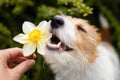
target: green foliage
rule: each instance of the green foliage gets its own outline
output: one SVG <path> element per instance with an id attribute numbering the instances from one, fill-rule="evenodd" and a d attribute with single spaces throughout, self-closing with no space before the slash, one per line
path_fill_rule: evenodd
<path id="1" fill-rule="evenodd" d="M 37 11 L 38 11 L 37 16 L 37 20 L 38 18 L 37 22 L 38 20 L 43 19 L 49 19 L 53 16 L 57 14 L 61 14 L 62 12 L 59 8 L 57 11 L 57 8 L 51 6 L 41 5 L 42 6 L 38 6 Z M 45 15 L 40 15 L 43 14 Z M 47 10 L 46 11 L 46 9 L 47 9 Z"/>
<path id="2" fill-rule="evenodd" d="M 0 0 L 0 6 L 4 6 L 4 4 L 7 8 L 8 7 L 11 5 L 15 5 L 28 6 L 32 6 L 33 4 L 32 0 L 24 0 L 26 1 L 22 0 Z"/>
<path id="3" fill-rule="evenodd" d="M 2 24 L 0 22 L 0 44 L 1 42 L 0 48 L 6 48 L 12 45 L 11 35 L 9 34 L 11 34 L 9 30 Z"/>
<path id="4" fill-rule="evenodd" d="M 87 16 L 87 15 L 92 13 L 92 8 L 91 8 L 87 6 L 85 6 L 87 5 L 83 3 L 83 0 L 58 0 L 58 4 L 61 5 L 61 4 L 70 5 L 72 7 L 69 7 L 68 11 L 70 12 L 74 12 L 70 14 L 74 14 L 75 11 L 78 11 L 79 13 L 83 13 L 83 16 Z"/>
<path id="5" fill-rule="evenodd" d="M 113 3 L 113 0 L 73 0 L 0 0 L 0 42 L 1 44 L 0 49 L 18 46 L 19 47 L 21 47 L 21 45 L 17 43 L 12 41 L 13 36 L 14 36 L 22 31 L 22 23 L 25 21 L 30 21 L 36 24 L 36 25 L 41 21 L 45 19 L 46 20 L 47 20 L 51 19 L 54 15 L 58 14 L 62 14 L 69 15 L 76 17 L 81 17 L 87 19 L 93 24 L 100 26 L 98 19 L 98 16 L 100 12 L 104 14 L 106 16 L 110 23 L 110 29 L 112 33 L 111 34 L 112 43 L 118 52 L 120 52 L 120 35 L 119 37 L 120 29 L 120 18 L 119 14 L 120 12 L 119 8 L 120 2 L 119 0 L 115 0 Z M 37 59 L 36 60 L 36 65 L 24 75 L 22 76 L 21 80 L 53 80 L 53 77 L 54 75 L 49 68 L 49 67 L 47 64 L 46 65 L 42 56 L 38 55 Z M 90 8 L 91 7 L 93 8 Z"/>

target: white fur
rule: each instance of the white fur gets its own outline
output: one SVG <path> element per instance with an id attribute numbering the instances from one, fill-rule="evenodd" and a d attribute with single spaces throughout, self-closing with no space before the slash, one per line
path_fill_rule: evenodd
<path id="1" fill-rule="evenodd" d="M 64 42 L 70 46 L 71 47 L 75 46 L 72 44 L 73 42 L 74 41 L 76 40 L 75 30 L 73 26 L 74 26 L 71 21 L 68 21 L 68 19 L 62 16 L 58 16 L 58 15 L 56 16 L 64 19 L 64 23 L 65 23 L 64 26 L 60 27 L 62 28 L 60 28 L 53 30 L 53 34 L 57 34 L 55 35 L 60 37 L 58 38 L 63 42 Z M 64 27 L 65 26 L 67 26 L 69 27 Z M 68 40 L 65 39 L 70 39 Z M 64 36 L 63 37 L 63 35 L 64 35 Z M 71 38 L 71 36 L 72 36 L 72 37 Z M 72 42 L 71 42 L 71 41 L 72 41 Z"/>
<path id="2" fill-rule="evenodd" d="M 111 47 L 109 47 L 113 49 L 105 49 L 104 44 L 105 43 L 101 43 L 98 48 L 99 56 L 94 63 L 90 64 L 81 63 L 81 61 L 79 61 L 76 59 L 75 59 L 67 53 L 58 54 L 60 53 L 53 51 L 49 52 L 49 54 L 46 54 L 46 60 L 49 64 L 53 64 L 51 66 L 51 68 L 56 75 L 56 80 L 120 80 L 118 76 L 120 75 L 118 74 L 120 70 L 119 71 L 118 59 L 114 52 L 113 48 Z M 115 64 L 114 65 L 111 61 L 111 59 L 113 60 Z"/>
<path id="3" fill-rule="evenodd" d="M 88 63 L 85 57 L 85 55 L 81 54 L 80 53 L 80 56 L 76 55 L 76 53 L 80 52 L 76 50 L 68 52 L 66 51 L 60 52 L 62 51 L 54 50 L 50 50 L 46 48 L 46 55 L 44 55 L 45 59 L 46 59 L 47 63 L 49 63 L 51 68 L 55 74 L 56 75 L 55 78 L 57 80 L 120 80 L 118 77 L 119 75 L 120 70 L 119 69 L 119 63 L 118 58 L 114 49 L 110 44 L 105 42 L 102 42 L 98 45 L 97 50 L 97 56 L 96 60 L 92 63 Z M 59 29 L 53 30 L 53 33 L 56 34 L 59 39 L 69 46 L 73 48 L 74 48 L 73 42 L 76 41 L 75 29 L 74 28 L 73 22 L 63 17 L 62 18 L 64 19 L 65 23 L 65 25 Z M 67 27 L 65 26 L 69 26 L 69 28 Z"/>

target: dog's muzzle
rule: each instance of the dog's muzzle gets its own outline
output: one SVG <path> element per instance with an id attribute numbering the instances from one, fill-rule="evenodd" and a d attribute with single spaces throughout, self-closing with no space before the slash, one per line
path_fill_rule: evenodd
<path id="1" fill-rule="evenodd" d="M 59 33 L 53 31 L 57 31 L 55 30 L 62 27 L 64 27 L 65 21 L 64 23 L 64 19 L 60 16 L 56 15 L 58 16 L 53 17 L 50 24 L 52 29 L 51 28 L 52 36 L 50 42 L 49 44 L 48 42 L 47 48 L 50 50 L 65 51 L 69 51 L 74 50 L 68 46 L 62 41 L 61 40 L 59 36 L 56 35 Z"/>

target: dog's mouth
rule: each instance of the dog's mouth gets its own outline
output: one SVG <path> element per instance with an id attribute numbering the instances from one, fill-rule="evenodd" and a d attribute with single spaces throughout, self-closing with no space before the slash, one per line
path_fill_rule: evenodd
<path id="1" fill-rule="evenodd" d="M 73 50 L 73 49 L 66 45 L 64 42 L 60 41 L 60 39 L 55 35 L 53 35 L 51 39 L 51 41 L 52 42 L 48 43 L 47 47 L 49 48 L 47 49 L 54 50 L 65 51 L 69 51 Z"/>

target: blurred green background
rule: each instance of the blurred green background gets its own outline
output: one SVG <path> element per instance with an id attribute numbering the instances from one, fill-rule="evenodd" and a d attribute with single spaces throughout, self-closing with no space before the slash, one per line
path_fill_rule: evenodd
<path id="1" fill-rule="evenodd" d="M 0 0 L 0 49 L 3 49 L 13 47 L 21 47 L 23 46 L 13 41 L 12 38 L 19 33 L 22 32 L 22 23 L 25 21 L 30 21 L 37 25 L 39 22 L 43 20 L 47 20 L 51 19 L 54 15 L 58 14 L 62 14 L 69 15 L 75 17 L 87 19 L 90 23 L 95 25 L 99 27 L 101 30 L 100 25 L 98 18 L 99 13 L 103 13 L 106 17 L 110 24 L 111 38 L 112 43 L 118 53 L 119 56 L 120 52 L 120 11 L 120 0 L 79 0 Z M 38 55 L 35 66 L 27 72 L 22 76 L 21 80 L 54 80 L 54 75 L 51 70 L 50 70 L 48 65 L 44 62 L 44 60 L 42 56 Z"/>

